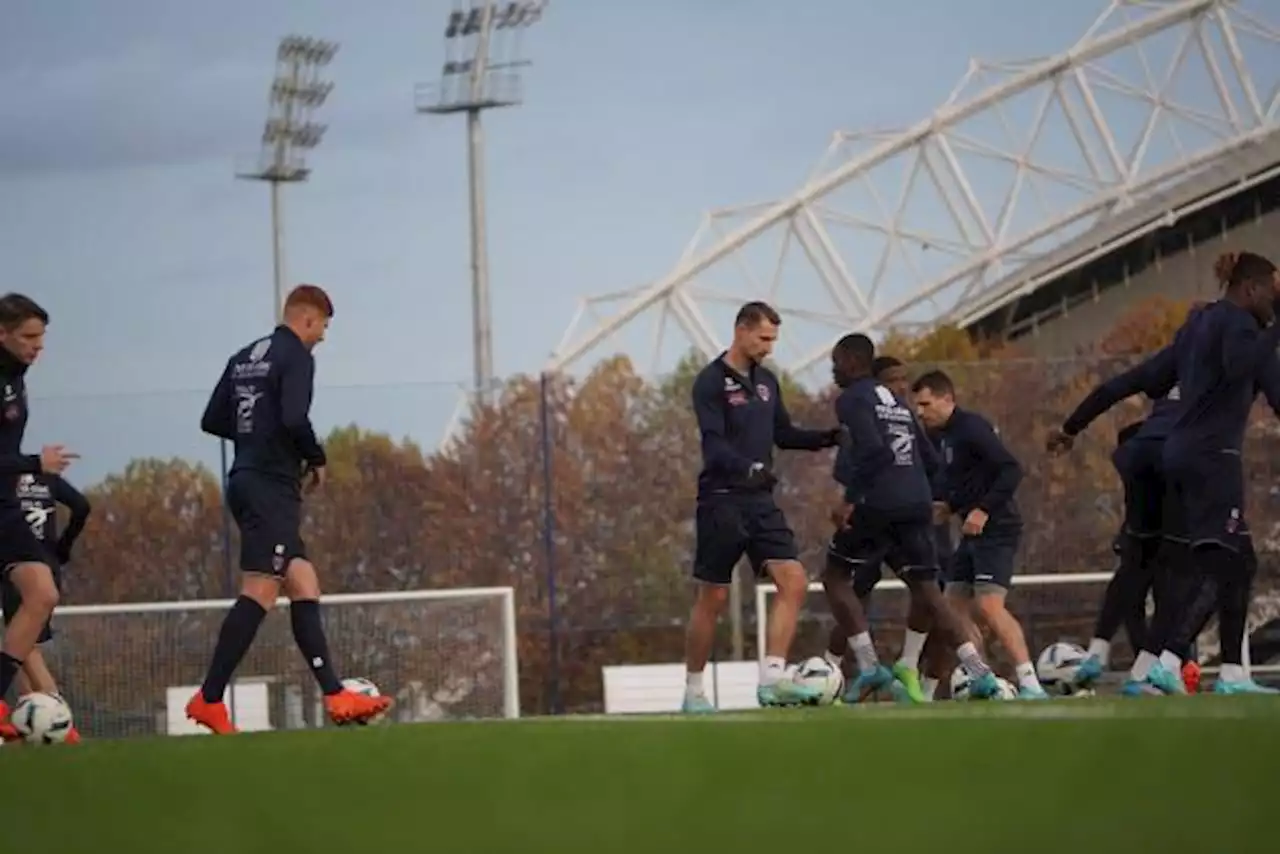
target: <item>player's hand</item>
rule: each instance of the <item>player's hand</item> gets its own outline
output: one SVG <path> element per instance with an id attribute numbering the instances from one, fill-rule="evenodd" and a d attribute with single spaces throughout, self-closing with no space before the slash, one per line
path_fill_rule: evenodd
<path id="1" fill-rule="evenodd" d="M 767 489 L 772 489 L 777 483 L 777 478 L 763 463 L 755 462 L 749 468 L 747 476 L 747 485 L 751 487 L 757 487 Z"/>
<path id="2" fill-rule="evenodd" d="M 851 438 L 847 427 L 841 425 L 840 427 L 827 431 L 824 438 L 824 447 L 847 447 L 851 442 Z"/>
<path id="3" fill-rule="evenodd" d="M 966 536 L 976 536 L 982 533 L 989 518 L 987 513 L 980 509 L 974 508 L 966 517 L 963 522 L 961 529 L 962 534 Z"/>
<path id="4" fill-rule="evenodd" d="M 42 472 L 49 474 L 60 474 L 68 468 L 72 461 L 80 458 L 79 454 L 68 450 L 62 445 L 49 445 L 42 448 L 40 458 Z"/>
<path id="5" fill-rule="evenodd" d="M 950 516 L 950 509 L 946 502 L 942 501 L 934 501 L 932 504 L 932 510 L 933 524 L 938 525 L 943 524 Z"/>
<path id="6" fill-rule="evenodd" d="M 1072 450 L 1074 442 L 1074 436 L 1070 435 L 1060 428 L 1051 430 L 1046 442 L 1046 450 L 1052 454 L 1057 454 Z"/>
<path id="7" fill-rule="evenodd" d="M 848 527 L 851 523 L 855 507 L 846 501 L 842 500 L 833 507 L 831 512 L 830 517 L 837 530 L 842 530 Z"/>
<path id="8" fill-rule="evenodd" d="M 322 488 L 326 481 L 326 468 L 323 466 L 308 466 L 304 472 L 304 492 L 308 494 L 312 493 Z"/>

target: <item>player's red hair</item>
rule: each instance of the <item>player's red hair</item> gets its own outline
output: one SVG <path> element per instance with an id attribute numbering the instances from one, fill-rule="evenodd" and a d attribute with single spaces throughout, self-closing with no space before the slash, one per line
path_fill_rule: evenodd
<path id="1" fill-rule="evenodd" d="M 1230 281 L 1235 270 L 1239 257 L 1239 253 L 1235 252 L 1228 252 L 1222 254 L 1216 259 L 1213 271 L 1215 277 L 1222 287 L 1226 287 Z"/>
<path id="2" fill-rule="evenodd" d="M 308 307 L 318 310 L 327 318 L 332 318 L 334 314 L 334 307 L 331 299 L 327 293 L 319 286 L 308 284 L 302 284 L 295 287 L 289 294 L 285 302 L 285 309 Z"/>

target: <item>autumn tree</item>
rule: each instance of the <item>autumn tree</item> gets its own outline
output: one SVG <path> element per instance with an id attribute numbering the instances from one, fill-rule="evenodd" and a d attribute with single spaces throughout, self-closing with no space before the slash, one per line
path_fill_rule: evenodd
<path id="1" fill-rule="evenodd" d="M 226 594 L 227 564 L 220 485 L 215 475 L 203 466 L 180 460 L 141 459 L 131 461 L 120 474 L 111 475 L 87 492 L 93 508 L 68 574 L 72 600 L 80 602 L 146 601 L 219 597 Z"/>

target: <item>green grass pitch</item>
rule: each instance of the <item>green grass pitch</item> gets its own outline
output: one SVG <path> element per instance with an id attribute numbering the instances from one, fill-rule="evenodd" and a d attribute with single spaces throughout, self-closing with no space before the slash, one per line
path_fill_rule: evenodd
<path id="1" fill-rule="evenodd" d="M 881 706 L 726 714 L 706 719 L 598 717 L 396 726 L 207 738 L 163 738 L 0 750 L 0 806 L 6 820 L 3 850 L 68 854 L 208 852 L 283 854 L 341 851 L 428 852 L 443 854 L 645 854 L 840 851 L 897 854 L 909 852 L 1157 852 L 1161 854 L 1276 851 L 1275 788 L 1280 766 L 1280 702 L 1270 697 L 1064 700 L 1048 703 L 965 703 L 908 708 Z"/>

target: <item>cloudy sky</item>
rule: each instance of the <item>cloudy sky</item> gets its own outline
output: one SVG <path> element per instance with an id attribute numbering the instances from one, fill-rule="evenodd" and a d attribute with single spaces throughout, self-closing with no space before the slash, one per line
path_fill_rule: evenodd
<path id="1" fill-rule="evenodd" d="M 257 152 L 277 38 L 291 31 L 336 40 L 342 48 L 327 73 L 337 84 L 321 115 L 331 129 L 312 159 L 313 180 L 286 192 L 289 277 L 325 284 L 337 300 L 337 320 L 320 356 L 317 418 L 322 428 L 351 421 L 434 442 L 471 371 L 463 121 L 414 115 L 413 83 L 435 79 L 443 57 L 445 0 L 221 0 L 6 0 L 0 40 L 0 258 L 4 287 L 31 293 L 54 315 L 47 354 L 31 378 L 37 402 L 30 443 L 65 439 L 86 453 L 79 480 L 92 480 L 139 453 L 212 456 L 196 429 L 202 402 L 229 352 L 269 328 L 272 310 L 267 188 L 232 178 L 235 162 Z M 488 118 L 488 172 L 496 363 L 499 374 L 537 371 L 570 320 L 579 296 L 635 285 L 671 267 L 705 208 L 783 195 L 803 179 L 837 128 L 901 126 L 921 118 L 947 95 L 971 56 L 1040 56 L 1063 48 L 1082 32 L 1102 6 L 1085 0 L 1030 4 L 1022 0 L 916 0 L 903 4 L 767 0 L 555 0 L 526 43 L 535 64 L 527 76 L 526 105 Z"/>

